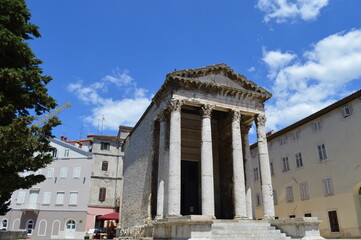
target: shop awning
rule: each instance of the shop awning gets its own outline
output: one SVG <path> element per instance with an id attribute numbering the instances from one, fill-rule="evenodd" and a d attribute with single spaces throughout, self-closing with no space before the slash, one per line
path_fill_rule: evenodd
<path id="1" fill-rule="evenodd" d="M 96 219 L 100 220 L 119 220 L 119 212 L 111 212 L 113 213 L 106 214 L 101 216 Z"/>

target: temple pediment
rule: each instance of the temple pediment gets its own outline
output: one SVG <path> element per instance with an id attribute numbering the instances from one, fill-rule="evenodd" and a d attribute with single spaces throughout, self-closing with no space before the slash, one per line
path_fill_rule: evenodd
<path id="1" fill-rule="evenodd" d="M 162 94 L 166 89 L 178 87 L 189 89 L 193 89 L 210 93 L 214 93 L 226 96 L 233 96 L 237 98 L 249 98 L 258 99 L 258 101 L 263 102 L 272 97 L 271 93 L 249 80 L 244 76 L 236 72 L 225 64 L 221 63 L 200 68 L 175 71 L 167 74 L 166 80 L 154 98 L 155 101 L 160 98 Z"/>

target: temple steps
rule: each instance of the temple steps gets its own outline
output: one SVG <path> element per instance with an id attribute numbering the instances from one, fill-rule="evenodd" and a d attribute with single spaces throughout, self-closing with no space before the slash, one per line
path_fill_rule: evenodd
<path id="1" fill-rule="evenodd" d="M 274 227 L 272 227 L 269 223 L 260 221 L 253 221 L 243 220 L 239 221 L 229 220 L 215 220 L 212 225 L 212 239 L 227 240 L 286 240 L 290 240 L 292 237 L 287 237 L 285 233 L 283 233 L 279 230 Z"/>

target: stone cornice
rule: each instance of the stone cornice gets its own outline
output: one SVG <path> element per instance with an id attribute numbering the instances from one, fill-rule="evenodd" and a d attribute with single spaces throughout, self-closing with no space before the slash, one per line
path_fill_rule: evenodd
<path id="1" fill-rule="evenodd" d="M 202 68 L 177 71 L 168 74 L 164 83 L 153 98 L 153 102 L 158 102 L 167 91 L 167 89 L 178 89 L 176 88 L 194 89 L 205 92 L 209 94 L 219 94 L 222 96 L 229 96 L 238 99 L 253 99 L 260 102 L 264 102 L 272 96 L 268 91 L 248 80 L 242 75 L 237 73 L 225 64 L 217 64 Z M 221 74 L 239 84 L 240 88 L 223 85 L 213 84 L 215 83 L 201 81 L 195 78 L 208 75 L 210 74 Z"/>

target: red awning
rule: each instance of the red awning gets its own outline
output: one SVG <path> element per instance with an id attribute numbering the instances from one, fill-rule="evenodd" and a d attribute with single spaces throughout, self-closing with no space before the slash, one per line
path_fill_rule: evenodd
<path id="1" fill-rule="evenodd" d="M 96 219 L 100 220 L 119 220 L 119 212 L 111 212 L 113 213 L 106 214 L 101 216 Z"/>

